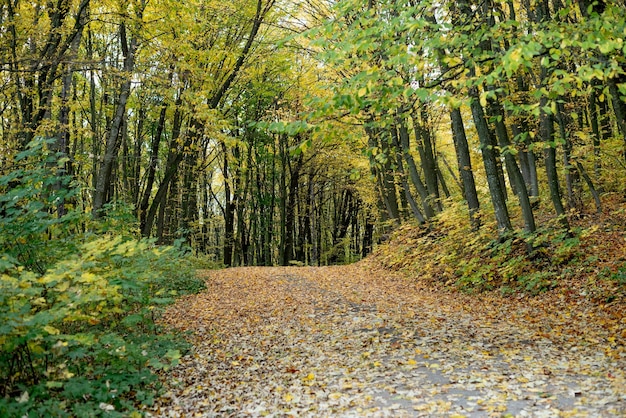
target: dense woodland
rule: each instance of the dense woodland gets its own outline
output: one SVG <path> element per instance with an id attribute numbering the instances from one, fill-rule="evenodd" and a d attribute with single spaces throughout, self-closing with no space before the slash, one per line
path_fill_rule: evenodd
<path id="1" fill-rule="evenodd" d="M 37 141 L 47 140 L 46 150 L 57 159 L 59 173 L 81 188 L 79 194 L 55 203 L 60 215 L 71 209 L 91 213 L 97 220 L 123 210 L 137 219 L 141 234 L 167 244 L 181 238 L 199 253 L 208 254 L 226 265 L 316 264 L 358 259 L 389 226 L 409 219 L 428 224 L 452 201 L 465 200 L 474 228 L 495 218 L 500 234 L 519 228 L 511 219 L 519 210 L 525 232 L 533 233 L 537 227 L 534 211 L 539 201 L 550 201 L 565 228 L 567 210 L 580 210 L 592 196 L 601 211 L 600 192 L 620 191 L 625 161 L 626 120 L 624 49 L 624 5 L 619 2 L 564 1 L 408 2 L 234 2 L 123 2 L 61 1 L 48 3 L 9 1 L 2 7 L 2 175 L 16 171 L 15 157 Z"/>
<path id="2" fill-rule="evenodd" d="M 130 297 L 144 319 L 157 290 L 139 267 L 164 251 L 163 272 L 198 261 L 225 266 L 349 263 L 365 256 L 398 225 L 411 223 L 430 233 L 451 220 L 463 230 L 461 244 L 479 235 L 501 243 L 516 237 L 531 261 L 557 230 L 566 240 L 577 234 L 570 222 L 585 213 L 602 212 L 605 196 L 624 196 L 626 173 L 626 6 L 625 0 L 343 1 L 312 0 L 154 1 L 62 0 L 44 1 L 2 0 L 0 12 L 0 243 L 3 315 L 16 319 L 1 329 L 2 359 L 9 365 L 0 377 L 0 395 L 27 398 L 17 384 L 39 384 L 46 379 L 33 367 L 54 353 L 85 345 L 85 339 L 67 337 L 66 345 L 52 347 L 57 335 L 77 335 L 85 323 L 124 326 L 118 305 Z M 138 262 L 126 279 L 146 284 L 107 285 L 126 264 Z M 70 373 L 60 364 L 45 377 L 57 376 L 49 390 Z M 181 271 L 177 291 L 194 290 L 196 285 Z M 70 301 L 64 294 L 77 286 L 91 286 L 91 294 L 77 292 Z M 53 314 L 42 319 L 36 315 L 54 308 Z M 27 341 L 42 340 L 37 352 Z"/>
<path id="3" fill-rule="evenodd" d="M 600 191 L 621 191 L 626 135 L 624 5 L 617 2 L 510 1 L 389 3 L 385 2 L 245 2 L 228 4 L 205 2 L 75 2 L 29 3 L 10 1 L 2 8 L 2 170 L 5 175 L 15 170 L 15 155 L 28 149 L 35 140 L 49 139 L 46 147 L 62 164 L 56 168 L 81 188 L 80 194 L 56 203 L 60 215 L 72 207 L 101 219 L 117 209 L 132 212 L 144 237 L 154 236 L 161 244 L 183 239 L 198 253 L 210 254 L 227 265 L 349 262 L 367 253 L 385 225 L 412 219 L 428 224 L 447 206 L 446 199 L 464 199 L 475 228 L 495 216 L 500 234 L 517 228 L 510 215 L 520 210 L 524 229 L 531 234 L 537 227 L 533 209 L 541 199 L 552 201 L 554 213 L 567 228 L 567 210 L 580 210 L 591 195 L 601 211 Z"/>

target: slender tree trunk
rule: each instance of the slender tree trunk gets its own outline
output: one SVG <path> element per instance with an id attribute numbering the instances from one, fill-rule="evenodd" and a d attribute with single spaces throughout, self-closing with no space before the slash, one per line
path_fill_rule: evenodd
<path id="1" fill-rule="evenodd" d="M 403 159 L 404 149 L 400 144 L 400 140 L 398 138 L 398 130 L 393 127 L 391 133 L 393 140 L 393 144 L 397 154 L 396 158 L 398 161 L 398 175 L 400 176 L 401 186 L 414 218 L 421 224 L 426 223 L 426 219 L 419 209 L 411 191 L 407 177 L 404 171 L 404 165 L 401 160 L 406 159 L 406 154 Z"/>
<path id="2" fill-rule="evenodd" d="M 436 159 L 436 168 L 438 180 L 445 197 L 449 198 L 451 195 L 442 171 L 439 164 L 438 159 Z"/>
<path id="3" fill-rule="evenodd" d="M 562 203 L 556 163 L 556 148 L 554 144 L 554 135 L 553 116 L 542 110 L 540 117 L 540 130 L 541 136 L 546 145 L 544 148 L 544 157 L 546 172 L 551 199 L 557 215 L 560 219 L 561 224 L 564 228 L 569 229 L 569 223 L 565 215 L 565 210 Z M 542 97 L 540 107 L 543 108 L 547 105 L 547 99 Z"/>
<path id="4" fill-rule="evenodd" d="M 293 258 L 295 254 L 294 249 L 296 226 L 296 206 L 299 187 L 300 176 L 304 161 L 302 152 L 296 158 L 292 167 L 291 166 L 289 184 L 286 196 L 287 200 L 285 208 L 285 232 L 283 258 L 280 265 L 287 266 Z"/>
<path id="5" fill-rule="evenodd" d="M 178 167 L 183 158 L 183 150 L 191 145 L 192 141 L 192 137 L 190 133 L 185 136 L 185 143 L 180 151 L 177 143 L 181 135 L 182 121 L 182 112 L 180 108 L 177 108 L 174 115 L 172 130 L 172 137 L 169 144 L 169 148 L 164 177 L 160 183 L 155 196 L 146 214 L 144 222 L 140 224 L 141 234 L 146 237 L 150 236 L 155 218 L 160 205 L 165 205 L 167 194 L 169 189 L 170 183 L 177 173 Z M 192 121 L 192 125 L 198 123 Z"/>
<path id="6" fill-rule="evenodd" d="M 575 165 L 572 161 L 572 153 L 573 145 L 568 134 L 567 124 L 564 107 L 562 103 L 558 103 L 556 118 L 559 128 L 561 138 L 564 142 L 563 162 L 565 171 L 567 194 L 567 200 L 569 208 L 573 209 L 575 208 L 582 209 L 582 201 L 580 197 L 581 193 L 580 180 L 579 173 Z"/>
<path id="7" fill-rule="evenodd" d="M 434 147 L 428 125 L 428 113 L 424 104 L 419 117 L 415 116 L 412 117 L 417 146 L 419 152 L 430 201 L 429 203 L 438 213 L 442 210 L 439 193 L 437 173 L 437 168 L 434 156 Z"/>
<path id="8" fill-rule="evenodd" d="M 480 142 L 484 165 L 492 203 L 493 204 L 495 216 L 500 234 L 504 234 L 512 230 L 512 227 L 506 203 L 505 195 L 498 170 L 498 164 L 496 154 L 490 132 L 485 118 L 484 111 L 479 101 L 479 94 L 477 88 L 473 87 L 469 92 L 472 99 L 470 105 L 474 121 Z"/>
<path id="9" fill-rule="evenodd" d="M 593 138 L 594 160 L 594 169 L 596 176 L 599 176 L 601 171 L 600 145 L 601 137 L 599 120 L 598 116 L 597 95 L 594 88 L 592 88 L 589 98 L 588 113 L 589 121 L 592 131 Z"/>
<path id="10" fill-rule="evenodd" d="M 618 83 L 626 83 L 626 77 L 622 76 L 618 79 L 613 78 L 608 81 L 609 91 L 611 96 L 613 108 L 618 129 L 622 136 L 624 145 L 623 146 L 623 157 L 626 161 L 626 102 L 620 97 L 622 97 L 617 86 Z"/>
<path id="11" fill-rule="evenodd" d="M 373 242 L 374 224 L 370 218 L 369 214 L 366 214 L 363 238 L 362 251 L 362 258 L 365 258 L 372 250 L 373 246 Z"/>
<path id="12" fill-rule="evenodd" d="M 463 188 L 464 196 L 468 206 L 470 221 L 475 230 L 480 226 L 480 220 L 477 216 L 480 207 L 475 184 L 469 148 L 461 113 L 459 108 L 455 108 L 451 110 L 450 115 L 453 137 L 460 175 L 463 183 Z"/>
<path id="13" fill-rule="evenodd" d="M 515 121 L 511 127 L 518 151 L 519 155 L 520 168 L 525 181 L 526 186 L 531 202 L 537 201 L 539 197 L 539 187 L 536 164 L 536 158 L 530 133 L 530 129 L 526 120 L 522 118 Z M 529 87 L 526 81 L 522 76 L 518 76 L 516 80 L 517 88 L 519 92 L 525 93 L 529 91 Z"/>
<path id="14" fill-rule="evenodd" d="M 235 209 L 236 209 L 233 192 L 231 189 L 231 176 L 229 164 L 229 156 L 228 149 L 224 141 L 221 141 L 220 145 L 222 150 L 223 158 L 222 175 L 224 179 L 224 251 L 224 264 L 227 268 L 233 266 L 233 255 L 235 243 L 235 238 L 234 234 L 235 226 Z"/>
<path id="15" fill-rule="evenodd" d="M 577 160 L 576 165 L 579 172 L 584 179 L 587 184 L 594 199 L 596 207 L 596 210 L 598 214 L 602 212 L 602 206 L 600 196 L 595 187 L 591 178 L 586 171 L 581 163 Z"/>
<path id="16" fill-rule="evenodd" d="M 381 166 L 376 160 L 374 156 L 370 156 L 370 166 L 373 174 L 376 178 L 379 199 L 381 204 L 386 210 L 388 217 L 395 223 L 399 223 L 400 215 L 395 186 L 388 158 L 386 163 Z M 388 147 L 385 147 L 384 142 L 380 140 L 381 130 L 366 127 L 366 133 L 368 134 L 369 148 L 378 148 L 388 153 Z"/>
<path id="17" fill-rule="evenodd" d="M 398 125 L 398 132 L 400 147 L 399 147 L 402 151 L 402 156 L 407 163 L 410 178 L 413 185 L 416 189 L 420 197 L 424 213 L 426 220 L 431 218 L 436 214 L 430 204 L 429 194 L 427 189 L 420 178 L 416 164 L 410 152 L 410 138 L 408 129 L 406 125 L 405 121 L 401 120 Z"/>
<path id="18" fill-rule="evenodd" d="M 159 153 L 161 140 L 165 127 L 167 109 L 167 105 L 164 103 L 162 104 L 156 131 L 152 138 L 150 149 L 150 155 L 149 164 L 147 170 L 147 175 L 146 182 L 140 203 L 138 209 L 141 229 L 143 229 L 146 223 L 147 211 L 149 206 L 150 198 L 155 181 L 155 177 L 159 159 Z M 179 109 L 180 104 L 180 97 L 177 101 L 177 109 Z"/>
<path id="19" fill-rule="evenodd" d="M 279 256 L 278 261 L 280 265 L 285 265 L 285 261 L 288 257 L 286 254 L 286 246 L 287 242 L 286 234 L 287 228 L 286 224 L 287 212 L 287 172 L 289 169 L 289 162 L 285 143 L 286 139 L 285 135 L 279 135 L 279 149 L 281 161 L 281 170 L 279 182 L 279 199 L 280 227 L 279 231 L 280 235 Z"/>
<path id="20" fill-rule="evenodd" d="M 118 101 L 111 126 L 107 138 L 104 157 L 97 177 L 93 203 L 93 217 L 97 219 L 103 215 L 103 207 L 107 202 L 107 193 L 112 183 L 112 172 L 121 142 L 121 135 L 122 127 L 126 112 L 126 105 L 131 92 L 131 82 L 130 75 L 134 68 L 135 60 L 135 56 L 138 45 L 136 37 L 133 37 L 128 43 L 126 33 L 126 27 L 123 22 L 120 26 L 120 40 L 124 54 L 124 71 L 128 77 L 121 85 Z"/>
<path id="21" fill-rule="evenodd" d="M 59 129 L 56 136 L 56 143 L 54 147 L 56 152 L 62 157 L 68 157 L 68 153 L 70 137 L 69 126 L 69 116 L 70 112 L 69 103 L 69 98 L 73 73 L 70 66 L 68 65 L 67 71 L 63 78 L 61 94 L 60 96 L 61 102 L 61 108 L 59 112 Z M 68 158 L 68 162 L 64 164 L 63 168 L 56 173 L 59 179 L 53 187 L 57 190 L 61 190 L 63 186 L 61 178 L 71 172 L 70 159 Z M 65 202 L 63 200 L 57 203 L 57 214 L 59 218 L 63 217 L 66 213 Z"/>
<path id="22" fill-rule="evenodd" d="M 424 215 L 420 211 L 414 199 L 410 190 L 406 175 L 404 171 L 403 158 L 403 147 L 401 147 L 398 137 L 398 130 L 394 128 L 392 130 L 392 135 L 394 147 L 397 151 L 397 162 L 398 168 L 397 168 L 401 181 L 401 186 L 404 192 L 407 201 L 409 205 L 414 218 L 421 224 L 427 223 Z"/>
<path id="23" fill-rule="evenodd" d="M 142 153 L 144 146 L 144 128 L 146 116 L 146 110 L 143 104 L 139 110 L 139 119 L 136 126 L 135 135 L 135 141 L 132 154 L 131 175 L 131 201 L 135 207 L 135 214 L 137 217 L 137 209 L 139 208 L 141 184 Z"/>
<path id="24" fill-rule="evenodd" d="M 518 198 L 524 221 L 524 227 L 527 232 L 531 233 L 535 231 L 536 227 L 532 208 L 525 182 L 513 153 L 512 147 L 504 121 L 504 110 L 499 104 L 490 99 L 489 104 L 490 113 L 494 116 L 496 129 L 499 145 L 504 156 L 508 174 L 511 182 L 512 188 Z"/>

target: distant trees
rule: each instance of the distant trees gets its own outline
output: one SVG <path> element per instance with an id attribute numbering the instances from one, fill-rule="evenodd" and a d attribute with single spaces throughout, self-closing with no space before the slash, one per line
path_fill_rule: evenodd
<path id="1" fill-rule="evenodd" d="M 182 241 L 228 265 L 255 264 L 325 263 L 357 259 L 371 247 L 372 231 L 369 197 L 361 194 L 354 178 L 358 166 L 353 149 L 325 133 L 307 128 L 305 123 L 288 126 L 283 122 L 296 121 L 306 109 L 305 93 L 316 89 L 314 62 L 304 51 L 294 54 L 277 46 L 278 41 L 287 35 L 302 9 L 289 3 L 277 8 L 276 0 L 238 0 L 227 4 L 219 1 L 109 2 L 105 0 L 65 0 L 52 3 L 9 1 L 0 10 L 0 21 L 6 29 L 0 33 L 1 55 L 0 79 L 3 86 L 0 95 L 1 174 L 8 174 L 12 161 L 34 137 L 56 138 L 51 147 L 66 157 L 64 170 L 84 186 L 82 197 L 71 202 L 101 220 L 115 215 L 121 206 L 131 207 L 142 235 L 155 237 L 159 243 Z"/>

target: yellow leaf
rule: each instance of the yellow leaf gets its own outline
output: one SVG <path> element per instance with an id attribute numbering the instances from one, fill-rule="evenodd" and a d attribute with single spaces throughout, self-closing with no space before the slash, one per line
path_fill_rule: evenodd
<path id="1" fill-rule="evenodd" d="M 52 335 L 56 335 L 60 333 L 60 331 L 54 327 L 50 326 L 51 325 L 47 325 L 43 327 L 44 331 Z"/>
<path id="2" fill-rule="evenodd" d="M 415 365 L 418 363 L 413 359 L 409 359 L 407 362 L 407 364 L 411 365 Z"/>
<path id="3" fill-rule="evenodd" d="M 68 280 L 64 280 L 57 284 L 57 285 L 55 290 L 59 292 L 63 292 L 67 290 L 70 284 Z"/>
<path id="4" fill-rule="evenodd" d="M 315 375 L 313 373 L 309 373 L 305 378 L 305 380 L 311 381 L 315 379 Z"/>
<path id="5" fill-rule="evenodd" d="M 486 107 L 487 105 L 487 97 L 485 93 L 483 93 L 485 92 L 481 93 L 479 101 L 480 101 L 481 106 Z"/>
<path id="6" fill-rule="evenodd" d="M 91 283 L 96 281 L 97 280 L 97 276 L 95 274 L 88 272 L 82 273 L 80 281 L 86 283 Z"/>
<path id="7" fill-rule="evenodd" d="M 75 376 L 75 374 L 68 371 L 69 370 L 65 370 L 61 373 L 61 377 L 64 379 L 69 379 Z"/>
<path id="8" fill-rule="evenodd" d="M 293 396 L 290 394 L 288 393 L 283 396 L 283 400 L 286 402 L 291 402 L 293 400 Z"/>

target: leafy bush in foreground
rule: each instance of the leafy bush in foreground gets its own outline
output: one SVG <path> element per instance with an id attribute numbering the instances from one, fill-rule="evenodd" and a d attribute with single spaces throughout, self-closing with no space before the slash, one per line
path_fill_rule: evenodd
<path id="1" fill-rule="evenodd" d="M 14 165 L 0 176 L 0 416 L 116 416 L 137 414 L 137 404 L 150 404 L 158 388 L 157 372 L 172 367 L 188 345 L 182 337 L 164 334 L 155 321 L 161 309 L 178 295 L 200 290 L 205 284 L 195 276 L 193 259 L 180 248 L 158 247 L 148 240 L 137 240 L 113 231 L 98 235 L 80 232 L 86 219 L 72 207 L 72 198 L 75 194 L 68 180 L 60 174 L 63 161 L 48 151 L 46 140 L 36 140 L 28 150 L 14 157 Z"/>
<path id="2" fill-rule="evenodd" d="M 0 416 L 80 415 L 87 416 L 131 410 L 136 402 L 150 403 L 158 382 L 154 371 L 166 369 L 174 364 L 186 346 L 183 338 L 161 334 L 155 320 L 161 308 L 186 289 L 197 290 L 202 284 L 194 275 L 188 260 L 182 259 L 174 248 L 158 248 L 146 241 L 126 241 L 113 237 L 101 237 L 82 245 L 79 254 L 58 262 L 42 276 L 27 270 L 5 255 L 1 257 L 0 298 L 0 370 Z"/>

